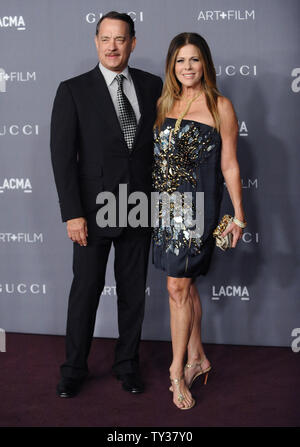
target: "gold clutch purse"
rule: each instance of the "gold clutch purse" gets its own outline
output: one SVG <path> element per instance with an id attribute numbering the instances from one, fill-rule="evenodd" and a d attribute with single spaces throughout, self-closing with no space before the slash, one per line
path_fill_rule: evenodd
<path id="1" fill-rule="evenodd" d="M 213 232 L 213 236 L 216 240 L 216 246 L 220 248 L 220 249 L 224 251 L 231 247 L 232 245 L 232 233 L 228 233 L 225 237 L 222 237 L 221 235 L 231 223 L 233 221 L 233 217 L 229 215 L 224 215 L 218 225 Z"/>

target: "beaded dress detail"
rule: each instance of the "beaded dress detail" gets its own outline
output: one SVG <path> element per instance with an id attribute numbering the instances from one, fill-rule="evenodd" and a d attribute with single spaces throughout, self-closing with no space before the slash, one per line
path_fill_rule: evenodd
<path id="1" fill-rule="evenodd" d="M 200 122 L 183 119 L 177 133 L 174 129 L 176 119 L 166 118 L 160 130 L 155 130 L 154 139 L 153 190 L 158 193 L 168 193 L 169 197 L 173 197 L 175 192 L 176 200 L 170 200 L 169 211 L 169 220 L 163 221 L 165 209 L 160 202 L 158 211 L 159 219 L 153 230 L 152 260 L 154 265 L 158 268 L 165 271 L 169 276 L 178 277 L 194 277 L 206 274 L 210 265 L 211 257 L 215 245 L 212 233 L 218 222 L 224 181 L 220 167 L 221 145 L 221 138 L 215 128 Z M 199 219 L 196 209 L 199 205 L 196 192 L 203 193 L 204 202 L 201 218 L 203 222 L 201 229 L 191 225 L 194 219 Z M 189 193 L 190 200 L 185 200 L 188 195 L 184 193 Z"/>

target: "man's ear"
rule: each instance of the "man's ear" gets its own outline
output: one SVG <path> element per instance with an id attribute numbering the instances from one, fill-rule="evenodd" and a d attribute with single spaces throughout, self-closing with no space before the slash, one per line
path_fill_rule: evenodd
<path id="1" fill-rule="evenodd" d="M 132 39 L 132 43 L 131 52 L 133 52 L 136 46 L 136 38 L 135 35 Z"/>
<path id="2" fill-rule="evenodd" d="M 97 49 L 98 51 L 98 35 L 95 35 L 94 37 L 94 41 Z"/>

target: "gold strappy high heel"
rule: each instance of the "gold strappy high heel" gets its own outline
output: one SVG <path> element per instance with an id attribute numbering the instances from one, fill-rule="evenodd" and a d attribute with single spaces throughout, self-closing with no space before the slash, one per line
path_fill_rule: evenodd
<path id="1" fill-rule="evenodd" d="M 205 374 L 204 381 L 204 385 L 206 385 L 207 384 L 208 374 L 212 367 L 210 366 L 204 370 L 202 368 L 201 363 L 203 362 L 198 362 L 200 363 L 190 364 L 186 363 L 185 368 L 191 368 L 196 366 L 200 366 L 200 372 L 196 373 L 194 377 L 193 377 L 189 386 L 189 390 L 190 389 L 197 378 L 204 374 Z"/>
<path id="2" fill-rule="evenodd" d="M 175 387 L 177 394 L 177 399 L 181 404 L 185 399 L 184 397 L 180 390 L 180 381 L 185 378 L 184 377 L 183 375 L 178 379 L 179 378 L 172 379 L 170 378 L 171 382 Z M 179 409 L 184 410 L 188 410 L 194 407 L 195 403 L 195 399 L 192 398 L 192 402 L 190 406 L 186 407 L 178 407 Z"/>
<path id="3" fill-rule="evenodd" d="M 201 363 L 203 362 L 201 362 L 192 364 L 187 363 L 184 368 L 191 368 L 196 366 L 200 366 L 201 371 L 195 374 L 195 376 L 193 377 L 189 386 L 189 388 L 190 390 L 192 386 L 196 379 L 202 375 L 205 374 L 204 381 L 204 385 L 206 385 L 207 384 L 208 374 L 212 367 L 210 366 L 204 370 L 202 368 Z M 171 385 L 169 388 L 169 389 L 172 393 L 173 391 L 173 389 Z"/>

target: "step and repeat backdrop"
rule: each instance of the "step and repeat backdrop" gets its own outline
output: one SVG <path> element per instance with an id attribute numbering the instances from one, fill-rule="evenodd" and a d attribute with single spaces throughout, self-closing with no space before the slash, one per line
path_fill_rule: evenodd
<path id="1" fill-rule="evenodd" d="M 226 253 L 216 249 L 209 274 L 197 280 L 203 307 L 203 340 L 208 343 L 289 346 L 300 333 L 300 303 L 299 237 L 300 95 L 300 2 L 296 0 L 151 0 L 84 0 L 1 0 L 0 7 L 0 292 L 0 328 L 8 332 L 51 334 L 64 334 L 69 290 L 72 279 L 72 243 L 67 237 L 65 225 L 61 220 L 50 160 L 49 129 L 52 104 L 59 82 L 91 69 L 97 64 L 97 57 L 93 39 L 97 20 L 110 9 L 129 13 L 136 23 L 137 45 L 129 65 L 163 76 L 166 52 L 171 39 L 180 32 L 191 31 L 201 33 L 210 45 L 216 69 L 218 86 L 221 92 L 233 102 L 239 121 L 238 157 L 241 171 L 244 204 L 248 226 L 237 248 Z M 164 274 L 152 266 L 150 257 L 143 339 L 170 340 L 168 300 Z M 116 293 L 112 250 L 97 317 L 95 336 L 117 337 Z M 233 212 L 226 187 L 220 215 Z"/>

